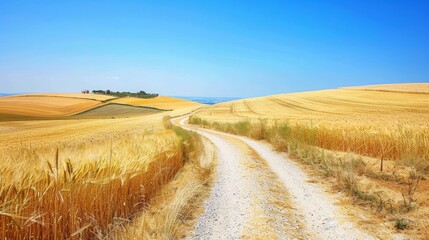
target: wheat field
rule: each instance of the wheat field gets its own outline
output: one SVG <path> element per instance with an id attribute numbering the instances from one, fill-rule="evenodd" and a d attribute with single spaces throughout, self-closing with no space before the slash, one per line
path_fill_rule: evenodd
<path id="1" fill-rule="evenodd" d="M 349 89 L 336 89 L 331 90 L 286 94 L 240 100 L 218 104 L 212 107 L 208 107 L 194 115 L 199 118 L 208 122 L 231 123 L 243 120 L 257 121 L 264 120 L 271 124 L 286 122 L 291 125 L 298 125 L 303 129 L 307 129 L 309 134 L 313 134 L 316 136 L 302 140 L 317 146 L 333 150 L 349 151 L 373 157 L 385 157 L 389 159 L 401 159 L 409 157 L 417 157 L 429 159 L 429 94 L 398 92 L 372 91 Z"/>
<path id="2" fill-rule="evenodd" d="M 55 96 L 37 96 L 26 95 L 22 96 L 18 96 L 0 97 L 0 114 L 19 115 L 23 116 L 44 117 L 51 117 L 68 116 L 90 109 L 103 104 L 102 102 L 90 99 Z"/>
<path id="3" fill-rule="evenodd" d="M 115 226 L 139 213 L 148 203 L 152 196 L 181 169 L 184 159 L 183 141 L 173 130 L 164 128 L 162 118 L 167 115 L 181 115 L 201 106 L 195 104 L 190 108 L 179 108 L 175 111 L 163 112 L 124 118 L 90 119 L 35 120 L 7 121 L 0 122 L 0 239 L 84 239 L 105 238 Z M 67 114 L 89 107 L 88 102 L 98 105 L 100 101 L 72 97 L 35 95 L 33 96 L 0 98 L 0 108 L 20 111 L 18 106 L 25 106 L 24 114 Z M 45 111 L 43 107 L 50 109 Z"/>
<path id="4" fill-rule="evenodd" d="M 190 101 L 186 100 L 169 97 L 163 96 L 158 96 L 160 97 L 152 98 L 146 98 L 148 99 L 130 97 L 120 98 L 113 100 L 112 102 L 132 105 L 137 106 L 145 106 L 150 107 L 167 110 L 174 110 L 184 108 L 194 107 L 196 105 L 195 102 Z"/>
<path id="5" fill-rule="evenodd" d="M 411 83 L 409 84 L 385 84 L 371 85 L 365 86 L 349 87 L 343 88 L 346 89 L 356 89 L 360 90 L 377 91 L 398 92 L 419 93 L 429 93 L 429 84 L 425 83 Z"/>
<path id="6" fill-rule="evenodd" d="M 148 99 L 144 99 L 129 97 L 118 98 L 113 96 L 92 94 L 57 94 L 51 93 L 49 94 L 32 94 L 8 96 L 0 98 L 0 121 L 10 121 L 35 119 L 64 119 L 68 117 L 81 115 L 96 117 L 111 117 L 117 115 L 134 115 L 143 113 L 145 109 L 147 113 L 154 113 L 154 110 L 162 111 L 181 110 L 191 110 L 201 105 L 197 103 L 181 99 L 163 96 Z M 104 106 L 107 110 L 103 111 Z"/>
<path id="7" fill-rule="evenodd" d="M 20 96 L 24 96 L 43 97 L 58 97 L 71 98 L 86 99 L 90 99 L 100 101 L 104 101 L 111 100 L 117 98 L 116 96 L 107 95 L 97 94 L 92 94 L 72 93 L 36 93 L 34 94 L 28 94 L 18 95 Z"/>

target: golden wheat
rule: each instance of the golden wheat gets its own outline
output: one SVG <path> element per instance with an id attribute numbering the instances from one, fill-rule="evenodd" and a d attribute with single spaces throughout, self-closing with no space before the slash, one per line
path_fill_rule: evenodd
<path id="1" fill-rule="evenodd" d="M 343 89 L 358 89 L 362 90 L 379 91 L 401 92 L 418 93 L 429 93 L 429 84 L 425 83 L 412 83 L 408 84 L 385 84 L 371 85 L 365 86 L 351 87 L 347 87 Z"/>
<path id="2" fill-rule="evenodd" d="M 139 212 L 160 189 L 160 187 L 174 177 L 183 164 L 184 149 L 181 140 L 174 131 L 163 127 L 161 118 L 168 113 L 162 113 L 148 116 L 114 119 L 85 119 L 0 122 L 0 213 L 0 239 L 90 239 L 107 235 L 119 219 L 128 219 Z M 180 115 L 189 111 L 189 109 L 179 109 L 167 114 Z"/>
<path id="3" fill-rule="evenodd" d="M 100 102 L 95 100 L 64 97 L 40 96 L 12 96 L 8 97 L 0 97 L 0 114 L 19 115 L 25 116 L 44 117 L 50 117 L 67 116 L 93 108 L 103 104 Z"/>
<path id="4" fill-rule="evenodd" d="M 88 94 L 70 93 L 38 93 L 34 94 L 30 94 L 18 95 L 21 96 L 29 96 L 36 97 L 36 96 L 43 97 L 57 97 L 68 98 L 87 99 L 91 99 L 99 101 L 104 101 L 117 98 L 117 97 L 109 95 L 93 94 Z"/>
<path id="5" fill-rule="evenodd" d="M 254 123 L 266 118 L 267 125 L 286 124 L 295 129 L 295 138 L 306 143 L 333 150 L 350 151 L 369 156 L 396 160 L 414 157 L 429 159 L 429 125 L 427 119 L 429 119 L 429 94 L 369 91 L 350 89 L 340 89 L 279 95 L 235 101 L 208 107 L 194 115 L 196 117 L 207 123 L 232 123 L 247 120 Z"/>
<path id="6" fill-rule="evenodd" d="M 151 107 L 168 110 L 173 110 L 198 106 L 201 106 L 201 104 L 194 102 L 181 99 L 163 96 L 158 96 L 160 97 L 144 99 L 140 98 L 128 97 L 116 99 L 111 102 L 113 102 L 117 103 L 128 104 L 136 106 L 144 106 Z"/>
<path id="7" fill-rule="evenodd" d="M 0 221 L 3 225 L 0 237 L 9 239 L 16 238 L 44 238 L 48 236 L 54 239 L 67 238 L 73 236 L 86 239 L 91 238 L 91 233 L 97 229 L 106 230 L 115 218 L 126 218 L 141 209 L 150 197 L 179 170 L 182 165 L 182 150 L 175 135 L 172 131 L 166 131 L 149 134 L 142 134 L 128 135 L 95 144 L 88 142 L 82 144 L 91 146 L 81 153 L 79 158 L 70 157 L 70 150 L 78 151 L 79 145 L 68 147 L 69 155 L 63 156 L 61 147 L 48 159 L 44 158 L 40 159 L 27 152 L 27 157 L 33 157 L 33 164 L 6 162 L 2 162 L 0 193 Z M 34 154 L 41 153 L 36 150 Z"/>
<path id="8" fill-rule="evenodd" d="M 111 239 L 181 239 L 185 237 L 191 229 L 199 213 L 203 210 L 201 207 L 203 200 L 208 196 L 211 180 L 211 167 L 213 166 L 214 154 L 214 148 L 208 140 L 202 138 L 195 133 L 189 132 L 191 140 L 186 146 L 188 155 L 184 166 L 176 176 L 174 180 L 167 184 L 165 188 L 150 202 L 150 206 L 143 211 L 141 215 L 130 223 L 117 230 L 117 232 Z M 204 148 L 204 152 L 200 151 Z"/>
<path id="9" fill-rule="evenodd" d="M 161 96 L 154 98 L 145 99 L 129 97 L 117 98 L 113 96 L 90 94 L 28 94 L 26 95 L 20 95 L 0 97 L 0 120 L 30 120 L 24 117 L 43 118 L 55 118 L 72 116 L 81 113 L 86 112 L 100 106 L 106 105 L 112 107 L 110 110 L 112 116 L 116 109 L 121 106 L 131 109 L 123 104 L 167 110 L 186 110 L 189 112 L 203 105 L 201 104 L 181 99 L 169 97 Z M 118 103 L 123 105 L 117 105 L 110 106 L 109 103 Z M 137 110 L 143 111 L 143 109 L 137 108 Z"/>

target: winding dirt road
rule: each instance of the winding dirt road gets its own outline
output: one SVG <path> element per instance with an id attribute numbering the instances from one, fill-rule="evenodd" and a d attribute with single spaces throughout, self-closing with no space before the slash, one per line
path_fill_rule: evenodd
<path id="1" fill-rule="evenodd" d="M 205 211 L 200 217 L 197 223 L 195 233 L 190 239 L 295 239 L 374 239 L 374 237 L 357 228 L 353 223 L 349 221 L 334 203 L 337 199 L 327 194 L 318 186 L 310 181 L 306 174 L 293 162 L 282 155 L 274 151 L 264 143 L 243 137 L 195 127 L 186 124 L 187 117 L 179 121 L 182 127 L 195 132 L 209 139 L 216 146 L 218 153 L 218 166 L 215 174 L 216 178 L 211 195 L 206 203 Z"/>

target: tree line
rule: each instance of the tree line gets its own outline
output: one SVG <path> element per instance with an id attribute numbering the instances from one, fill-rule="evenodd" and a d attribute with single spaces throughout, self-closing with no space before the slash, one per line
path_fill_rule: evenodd
<path id="1" fill-rule="evenodd" d="M 97 94 L 102 94 L 115 96 L 120 97 L 128 97 L 147 98 L 153 98 L 158 96 L 158 94 L 150 93 L 146 93 L 146 92 L 141 90 L 141 91 L 135 93 L 129 92 L 123 92 L 107 90 L 93 90 L 92 93 Z"/>

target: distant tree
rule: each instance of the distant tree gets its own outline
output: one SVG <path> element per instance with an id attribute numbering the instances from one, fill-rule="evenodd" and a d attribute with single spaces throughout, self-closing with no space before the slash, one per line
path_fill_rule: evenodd
<path id="1" fill-rule="evenodd" d="M 158 94 L 148 93 L 142 90 L 139 91 L 135 93 L 129 92 L 123 92 L 107 90 L 106 91 L 102 90 L 92 90 L 92 93 L 97 94 L 106 94 L 118 97 L 128 97 L 147 98 L 153 98 L 158 96 Z M 87 89 L 88 93 L 90 92 Z"/>
<path id="2" fill-rule="evenodd" d="M 105 91 L 103 90 L 93 90 L 92 92 L 95 94 L 105 94 Z"/>

